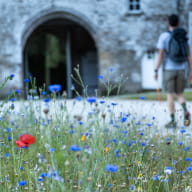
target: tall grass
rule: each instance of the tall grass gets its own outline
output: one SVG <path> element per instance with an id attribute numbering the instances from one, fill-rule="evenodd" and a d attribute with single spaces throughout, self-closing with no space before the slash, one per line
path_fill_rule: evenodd
<path id="1" fill-rule="evenodd" d="M 34 191 L 61 192 L 65 191 L 70 192 L 76 191 L 87 192 L 125 192 L 129 191 L 140 192 L 183 192 L 192 191 L 192 182 L 191 177 L 192 165 L 191 141 L 186 134 L 185 128 L 182 129 L 180 136 L 171 135 L 168 137 L 161 135 L 151 134 L 150 129 L 152 125 L 155 130 L 156 119 L 148 120 L 140 118 L 141 114 L 133 114 L 129 111 L 125 112 L 116 110 L 118 103 L 111 102 L 107 97 L 103 99 L 97 98 L 75 98 L 69 101 L 68 99 L 56 100 L 54 94 L 49 100 L 45 100 L 48 96 L 41 96 L 41 100 L 17 101 L 12 99 L 7 102 L 1 107 L 0 122 L 0 191 L 5 192 L 20 191 L 30 192 Z M 28 147 L 22 148 L 18 147 L 15 143 L 23 133 L 32 135 L 36 138 L 36 142 Z M 15 99 L 19 96 L 15 94 Z"/>

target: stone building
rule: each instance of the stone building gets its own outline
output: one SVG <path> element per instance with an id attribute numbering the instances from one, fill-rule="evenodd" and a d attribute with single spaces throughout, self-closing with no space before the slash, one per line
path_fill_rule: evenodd
<path id="1" fill-rule="evenodd" d="M 152 89 L 156 87 L 151 80 L 153 68 L 156 42 L 160 33 L 167 30 L 167 16 L 171 13 L 176 13 L 180 15 L 182 24 L 192 36 L 192 0 L 166 0 L 161 1 L 145 0 L 43 0 L 0 0 L 0 83 L 7 76 L 11 74 L 15 74 L 14 80 L 9 82 L 1 91 L 1 95 L 6 93 L 11 89 L 19 89 L 26 90 L 27 87 L 22 79 L 27 78 L 31 75 L 36 78 L 36 82 L 37 86 L 42 88 L 50 84 L 61 84 L 66 91 L 69 97 L 74 96 L 73 86 L 79 93 L 83 94 L 82 87 L 75 80 L 78 76 L 75 72 L 74 68 L 79 66 L 79 72 L 90 96 L 96 89 L 103 90 L 105 83 L 117 84 L 122 79 L 121 93 L 136 92 L 145 89 Z M 103 78 L 97 78 L 101 74 Z"/>

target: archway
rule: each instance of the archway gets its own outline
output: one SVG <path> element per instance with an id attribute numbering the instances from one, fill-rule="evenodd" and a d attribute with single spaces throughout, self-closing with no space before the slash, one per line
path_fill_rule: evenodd
<path id="1" fill-rule="evenodd" d="M 97 89 L 98 83 L 97 77 L 98 73 L 98 60 L 97 49 L 96 44 L 92 36 L 88 30 L 79 23 L 68 18 L 61 17 L 57 17 L 49 18 L 37 26 L 35 28 L 28 36 L 25 43 L 23 51 L 24 67 L 24 75 L 26 78 L 31 74 L 36 80 L 36 84 L 37 88 L 42 88 L 46 87 L 51 84 L 62 84 L 62 91 L 66 91 L 69 98 L 74 97 L 78 93 L 82 95 L 85 95 L 83 88 L 70 75 L 76 76 L 74 69 L 78 64 L 79 68 L 80 75 L 84 83 L 87 88 L 86 94 L 90 96 L 95 94 L 95 89 Z"/>

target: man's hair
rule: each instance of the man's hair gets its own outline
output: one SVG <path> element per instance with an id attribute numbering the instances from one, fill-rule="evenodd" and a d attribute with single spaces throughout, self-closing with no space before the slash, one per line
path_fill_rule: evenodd
<path id="1" fill-rule="evenodd" d="M 178 15 L 173 14 L 168 17 L 168 21 L 170 26 L 175 27 L 179 25 L 179 19 Z"/>

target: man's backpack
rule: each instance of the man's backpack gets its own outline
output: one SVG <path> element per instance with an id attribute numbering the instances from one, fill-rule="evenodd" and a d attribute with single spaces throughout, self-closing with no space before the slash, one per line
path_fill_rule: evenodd
<path id="1" fill-rule="evenodd" d="M 169 31 L 171 35 L 168 47 L 168 57 L 173 61 L 177 63 L 181 63 L 187 60 L 188 52 L 188 46 L 187 42 L 188 38 L 187 37 L 187 33 L 184 29 L 180 28 L 176 28 L 171 32 Z"/>

